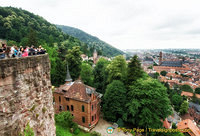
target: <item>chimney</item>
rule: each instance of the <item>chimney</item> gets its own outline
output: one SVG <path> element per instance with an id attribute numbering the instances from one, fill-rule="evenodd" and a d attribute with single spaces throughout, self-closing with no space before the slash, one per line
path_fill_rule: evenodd
<path id="1" fill-rule="evenodd" d="M 160 52 L 159 59 L 159 65 L 163 64 L 162 63 L 162 52 Z"/>
<path id="2" fill-rule="evenodd" d="M 71 78 L 68 66 L 68 62 L 67 65 L 67 69 L 66 80 L 65 78 L 66 83 L 68 83 L 72 82 L 72 78 Z"/>

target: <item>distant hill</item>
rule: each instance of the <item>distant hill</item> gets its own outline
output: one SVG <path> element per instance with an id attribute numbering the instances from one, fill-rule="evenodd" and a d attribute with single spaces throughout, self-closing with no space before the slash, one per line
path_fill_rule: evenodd
<path id="1" fill-rule="evenodd" d="M 62 32 L 62 30 L 58 29 L 55 25 L 50 23 L 42 17 L 34 14 L 28 11 L 24 10 L 20 8 L 8 7 L 0 7 L 0 39 L 4 39 L 8 40 L 8 43 L 25 46 L 35 45 L 35 46 L 47 44 L 48 46 L 53 47 L 54 45 L 58 45 L 59 46 L 64 45 L 65 49 L 68 49 L 73 47 L 74 46 L 78 46 L 83 47 L 87 49 L 87 45 L 82 42 L 78 39 L 71 36 Z"/>
<path id="2" fill-rule="evenodd" d="M 89 34 L 79 29 L 72 27 L 60 25 L 55 25 L 59 28 L 63 30 L 62 31 L 72 36 L 77 38 L 81 41 L 87 44 L 90 47 L 91 53 L 94 49 L 95 47 L 98 51 L 98 52 L 104 56 L 106 56 L 110 57 L 124 54 L 124 52 L 112 46 L 96 37 Z"/>

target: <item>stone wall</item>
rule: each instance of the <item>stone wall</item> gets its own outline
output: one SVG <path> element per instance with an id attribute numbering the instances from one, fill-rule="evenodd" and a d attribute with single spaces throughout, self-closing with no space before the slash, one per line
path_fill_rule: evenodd
<path id="1" fill-rule="evenodd" d="M 24 128 L 29 124 L 33 129 L 35 136 L 55 136 L 55 127 L 54 114 L 52 93 L 51 89 L 50 74 L 50 64 L 49 59 L 47 54 L 43 55 L 21 58 L 16 58 L 6 59 L 0 60 L 0 136 L 16 136 L 23 132 Z"/>

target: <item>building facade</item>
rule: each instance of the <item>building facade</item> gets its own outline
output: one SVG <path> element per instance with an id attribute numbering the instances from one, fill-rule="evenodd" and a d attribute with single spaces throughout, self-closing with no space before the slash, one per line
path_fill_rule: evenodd
<path id="1" fill-rule="evenodd" d="M 74 117 L 73 121 L 82 126 L 87 128 L 91 128 L 95 126 L 98 122 L 99 121 L 100 109 L 100 105 L 102 94 L 96 92 L 95 89 L 95 88 L 85 85 L 81 80 L 77 80 L 73 82 L 69 74 L 69 71 L 67 71 L 66 83 L 55 90 L 53 96 L 54 94 L 55 106 L 55 112 L 58 113 L 63 111 L 67 111 L 71 112 L 72 116 L 74 116 Z"/>

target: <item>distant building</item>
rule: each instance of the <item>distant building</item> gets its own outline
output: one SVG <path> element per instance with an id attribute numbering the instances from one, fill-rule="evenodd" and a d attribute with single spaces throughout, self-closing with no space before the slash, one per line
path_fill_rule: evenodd
<path id="1" fill-rule="evenodd" d="M 178 61 L 180 60 L 176 61 L 163 61 L 162 55 L 163 56 L 162 52 L 160 52 L 159 61 L 159 66 L 154 66 L 153 69 L 158 72 L 165 71 L 169 72 L 182 71 L 187 71 L 191 69 L 185 65 L 183 65 L 183 61 Z"/>
<path id="2" fill-rule="evenodd" d="M 96 50 L 96 48 L 93 53 L 93 63 L 96 64 L 98 59 L 98 54 Z"/>
<path id="3" fill-rule="evenodd" d="M 81 54 L 81 57 L 83 61 L 88 61 L 88 59 L 89 59 L 87 55 L 83 54 Z"/>
<path id="4" fill-rule="evenodd" d="M 184 120 L 182 121 L 177 124 L 177 129 L 182 129 L 180 130 L 187 129 L 189 130 L 190 128 L 190 131 L 186 132 L 183 133 L 187 133 L 191 136 L 200 136 L 200 131 L 198 127 L 197 128 L 196 123 L 189 119 Z"/>
<path id="5" fill-rule="evenodd" d="M 72 115 L 73 117 L 74 115 L 74 122 L 78 123 L 79 125 L 90 129 L 96 125 L 99 119 L 100 111 L 100 105 L 102 94 L 99 93 L 95 91 L 95 88 L 88 86 L 82 83 L 81 80 L 77 80 L 73 82 L 69 73 L 68 66 L 67 69 L 66 82 L 65 84 L 60 86 L 59 88 L 55 89 L 53 96 L 54 96 L 55 104 L 55 112 L 58 113 L 62 111 L 70 111 Z"/>

